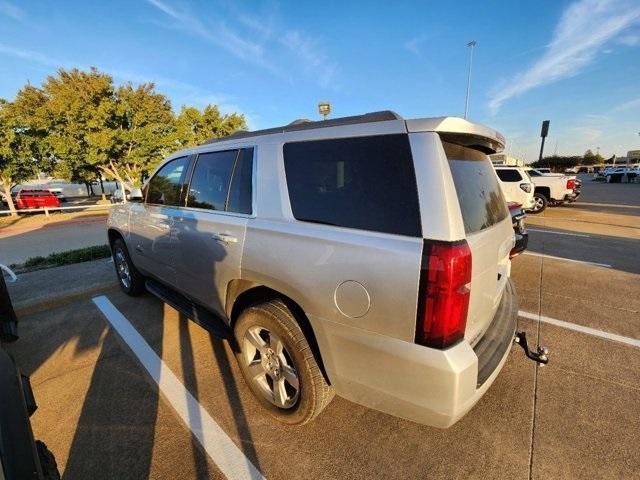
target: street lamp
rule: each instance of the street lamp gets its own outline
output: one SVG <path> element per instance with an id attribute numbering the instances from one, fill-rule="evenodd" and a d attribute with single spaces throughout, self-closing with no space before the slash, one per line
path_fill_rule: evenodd
<path id="1" fill-rule="evenodd" d="M 326 120 L 328 116 L 331 112 L 331 106 L 329 102 L 327 101 L 322 101 L 318 103 L 318 108 L 319 112 L 323 117 L 324 120 Z"/>
<path id="2" fill-rule="evenodd" d="M 467 119 L 468 110 L 468 106 L 470 94 L 471 76 L 472 69 L 473 49 L 478 43 L 474 40 L 467 42 L 467 46 L 470 47 L 470 52 L 468 70 L 467 88 L 466 91 L 465 103 L 464 118 Z"/>

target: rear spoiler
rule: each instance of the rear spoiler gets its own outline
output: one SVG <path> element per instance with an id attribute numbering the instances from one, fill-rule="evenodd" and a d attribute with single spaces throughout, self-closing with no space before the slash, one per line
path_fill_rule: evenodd
<path id="1" fill-rule="evenodd" d="M 435 132 L 439 134 L 449 142 L 477 149 L 482 151 L 487 154 L 499 153 L 504 149 L 506 141 L 504 136 L 499 132 L 483 125 L 470 122 L 464 119 L 457 117 L 439 117 L 435 118 L 430 118 L 410 120 L 405 121 L 408 133 L 417 132 Z"/>

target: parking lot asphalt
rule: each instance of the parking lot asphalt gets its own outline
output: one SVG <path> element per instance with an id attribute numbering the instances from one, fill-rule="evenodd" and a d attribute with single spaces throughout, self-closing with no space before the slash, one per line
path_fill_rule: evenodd
<path id="1" fill-rule="evenodd" d="M 32 418 L 34 432 L 54 452 L 64 479 L 105 478 L 223 478 L 222 471 L 197 441 L 197 434 L 210 417 L 265 478 L 638 478 L 640 470 L 640 347 L 616 340 L 615 334 L 633 342 L 640 339 L 640 270 L 632 258 L 639 252 L 640 237 L 626 237 L 623 231 L 610 232 L 618 219 L 614 211 L 591 210 L 585 205 L 579 221 L 565 221 L 559 229 L 540 216 L 531 224 L 531 255 L 523 255 L 513 260 L 512 273 L 520 297 L 521 325 L 534 345 L 537 339 L 551 350 L 550 364 L 538 368 L 515 346 L 502 372 L 480 402 L 462 420 L 446 431 L 424 426 L 373 411 L 337 397 L 314 423 L 296 428 L 280 426 L 261 410 L 242 380 L 230 347 L 149 294 L 134 299 L 112 289 L 103 293 L 149 345 L 154 355 L 173 373 L 202 409 L 189 408 L 186 423 L 179 418 L 174 393 L 163 389 L 143 367 L 133 347 L 125 343 L 90 298 L 23 316 L 20 340 L 9 348 L 24 372 L 30 375 L 39 408 Z M 580 234 L 586 217 L 600 226 L 588 237 L 555 234 L 546 230 Z M 577 211 L 575 205 L 550 209 L 544 218 L 568 218 Z M 639 228 L 640 209 L 630 215 L 630 229 Z M 598 202 L 613 203 L 601 190 Z M 617 194 L 617 185 L 597 185 Z"/>

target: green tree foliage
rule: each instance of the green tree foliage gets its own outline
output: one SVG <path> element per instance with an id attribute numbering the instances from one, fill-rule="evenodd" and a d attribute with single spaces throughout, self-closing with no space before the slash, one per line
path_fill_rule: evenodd
<path id="1" fill-rule="evenodd" d="M 246 124 L 244 116 L 235 113 L 222 115 L 217 106 L 208 105 L 201 111 L 194 107 L 189 107 L 183 106 L 180 112 L 176 117 L 175 124 L 176 128 L 175 135 L 175 143 L 181 148 L 187 148 L 204 143 L 208 139 L 226 136 L 236 131 L 246 129 Z"/>
<path id="2" fill-rule="evenodd" d="M 135 87 L 129 84 L 119 87 L 115 93 L 116 102 L 115 117 L 116 128 L 113 135 L 113 144 L 108 162 L 100 167 L 103 172 L 122 183 L 126 181 L 127 185 L 139 186 L 143 174 L 154 168 L 163 158 L 176 149 L 172 142 L 172 135 L 175 131 L 174 118 L 169 100 L 162 94 L 155 92 L 153 84 L 147 83 Z"/>
<path id="3" fill-rule="evenodd" d="M 544 157 L 541 161 L 537 161 L 531 164 L 534 167 L 548 167 L 555 171 L 563 172 L 565 169 L 570 168 L 582 163 L 582 157 L 578 156 L 559 156 L 555 155 L 553 156 Z"/>
<path id="4" fill-rule="evenodd" d="M 11 103 L 0 99 L 0 182 L 4 196 L 12 215 L 17 215 L 11 195 L 11 188 L 18 183 L 34 177 L 38 171 L 48 171 L 52 166 L 45 141 L 46 135 L 46 125 L 42 120 L 42 111 L 45 99 L 40 90 L 28 85 L 17 93 L 15 101 Z"/>
<path id="5" fill-rule="evenodd" d="M 87 183 L 98 178 L 100 166 L 107 162 L 113 149 L 116 128 L 115 117 L 116 106 L 112 77 L 93 68 L 88 71 L 60 69 L 55 76 L 49 76 L 41 87 L 46 98 L 45 112 L 48 129 L 47 141 L 49 148 L 56 160 L 55 173 L 70 181 Z"/>
<path id="6" fill-rule="evenodd" d="M 582 160 L 582 163 L 586 165 L 592 165 L 596 163 L 597 163 L 597 157 L 589 148 L 585 153 Z"/>
<path id="7" fill-rule="evenodd" d="M 216 106 L 208 105 L 202 110 L 186 106 L 176 115 L 172 110 L 170 101 L 150 83 L 135 86 L 130 83 L 115 87 L 111 76 L 92 67 L 89 71 L 61 69 L 45 80 L 41 88 L 28 85 L 19 91 L 14 102 L 1 101 L 0 106 L 0 173 L 4 188 L 34 176 L 39 171 L 53 173 L 70 181 L 88 183 L 104 175 L 116 180 L 128 188 L 139 185 L 144 174 L 153 170 L 162 159 L 176 150 L 200 144 L 208 139 L 228 135 L 237 130 L 247 128 L 244 116 L 235 113 L 222 115 Z"/>

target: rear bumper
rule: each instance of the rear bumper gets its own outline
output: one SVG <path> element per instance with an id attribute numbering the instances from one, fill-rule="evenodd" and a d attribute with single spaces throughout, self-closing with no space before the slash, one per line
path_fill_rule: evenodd
<path id="1" fill-rule="evenodd" d="M 509 280 L 500 305 L 489 329 L 474 348 L 465 340 L 446 350 L 439 350 L 384 336 L 336 323 L 310 318 L 321 352 L 327 375 L 337 394 L 356 403 L 396 416 L 419 423 L 444 428 L 449 427 L 466 414 L 483 395 L 498 375 L 508 356 L 517 324 L 518 303 L 515 289 Z"/>
<path id="2" fill-rule="evenodd" d="M 520 254 L 525 251 L 528 245 L 528 233 L 525 229 L 523 231 L 515 234 L 516 241 L 514 246 L 510 253 L 510 257 L 512 258 L 515 256 Z"/>
<path id="3" fill-rule="evenodd" d="M 573 202 L 577 200 L 577 199 L 580 195 L 580 191 L 575 191 L 570 194 L 565 195 L 565 200 L 571 202 Z"/>

